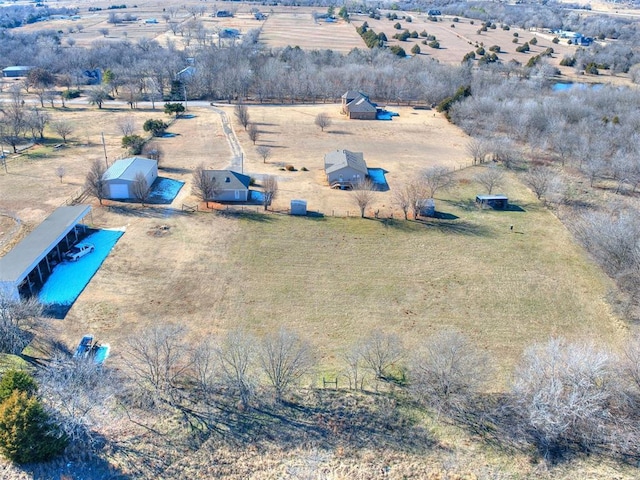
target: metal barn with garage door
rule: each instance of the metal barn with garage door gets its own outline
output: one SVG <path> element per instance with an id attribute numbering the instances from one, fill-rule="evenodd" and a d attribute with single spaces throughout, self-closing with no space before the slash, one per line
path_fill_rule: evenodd
<path id="1" fill-rule="evenodd" d="M 141 172 L 150 188 L 157 177 L 157 161 L 142 157 L 132 157 L 116 161 L 104 174 L 103 179 L 105 182 L 105 196 L 110 199 L 118 200 L 135 198 L 133 191 L 133 187 L 137 175 Z"/>

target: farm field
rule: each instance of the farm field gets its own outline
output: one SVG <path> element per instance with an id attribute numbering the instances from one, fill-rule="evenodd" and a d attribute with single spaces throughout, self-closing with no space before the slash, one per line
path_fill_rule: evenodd
<path id="1" fill-rule="evenodd" d="M 112 345 L 112 361 L 119 362 L 118 348 L 132 331 L 154 323 L 177 322 L 189 327 L 194 338 L 243 326 L 259 334 L 284 325 L 302 332 L 320 349 L 322 367 L 334 372 L 339 366 L 339 355 L 364 333 L 376 328 L 399 332 L 410 347 L 441 328 L 457 328 L 469 334 L 498 360 L 501 371 L 511 368 L 526 345 L 556 334 L 579 338 L 595 337 L 614 346 L 625 332 L 608 310 L 605 299 L 610 283 L 574 243 L 564 227 L 512 175 L 504 191 L 524 212 L 477 211 L 471 203 L 479 188 L 470 180 L 478 167 L 456 172 L 462 183 L 458 190 L 437 197 L 437 207 L 451 219 L 419 223 L 390 220 L 392 191 L 430 165 L 465 166 L 465 136 L 438 114 L 404 107 L 393 121 L 349 121 L 337 114 L 338 105 L 252 106 L 248 111 L 261 130 L 260 142 L 277 152 L 265 165 L 239 125 L 234 126 L 245 153 L 245 171 L 259 178 L 260 173 L 278 174 L 282 193 L 273 208 L 286 211 L 290 198 L 308 198 L 310 208 L 330 216 L 304 220 L 276 214 L 247 213 L 237 218 L 210 213 L 182 214 L 180 204 L 198 201 L 190 194 L 191 171 L 202 161 L 208 168 L 225 168 L 231 158 L 217 113 L 205 106 L 190 106 L 191 118 L 179 119 L 168 129 L 177 136 L 153 140 L 166 152 L 159 175 L 187 182 L 170 208 L 115 204 L 109 209 L 95 205 L 91 219 L 96 227 L 125 227 L 125 234 L 58 328 L 60 337 L 70 345 L 88 330 Z M 103 147 L 97 142 L 98 126 L 88 127 L 70 147 L 11 158 L 8 173 L 0 172 L 2 199 L 24 222 L 17 239 L 45 217 L 81 184 L 89 159 L 101 157 Z M 371 210 L 380 210 L 383 220 L 329 217 L 357 211 L 349 192 L 330 190 L 322 181 L 323 154 L 334 147 L 364 151 L 368 165 L 385 168 L 391 191 L 378 193 Z M 108 111 L 69 108 L 65 114 L 84 126 L 83 115 L 130 115 L 129 108 L 114 106 Z M 335 123 L 323 133 L 312 122 L 319 111 L 329 111 Z M 118 132 L 105 128 L 109 154 L 117 148 Z M 55 176 L 55 166 L 62 162 L 70 172 L 61 184 Z M 290 161 L 299 171 L 287 172 L 279 169 Z M 139 122 L 151 112 L 136 112 Z M 88 134 L 91 146 L 81 141 Z M 224 107 L 231 118 L 233 107 Z M 159 234 L 158 226 L 169 227 Z"/>

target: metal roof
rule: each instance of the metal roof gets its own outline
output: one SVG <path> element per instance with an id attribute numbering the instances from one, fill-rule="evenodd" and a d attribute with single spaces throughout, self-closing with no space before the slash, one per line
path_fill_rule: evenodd
<path id="1" fill-rule="evenodd" d="M 35 67 L 29 66 L 11 66 L 3 69 L 3 72 L 22 71 L 27 71 L 32 69 Z"/>
<path id="2" fill-rule="evenodd" d="M 134 181 L 137 173 L 142 173 L 146 178 L 150 171 L 157 169 L 157 161 L 142 157 L 131 157 L 126 159 L 118 160 L 112 164 L 103 176 L 103 180 L 119 180 Z"/>
<path id="3" fill-rule="evenodd" d="M 478 195 L 477 194 L 476 199 L 483 201 L 490 200 L 508 200 L 508 197 L 504 195 Z"/>
<path id="4" fill-rule="evenodd" d="M 207 170 L 205 171 L 208 176 L 216 181 L 216 185 L 222 190 L 239 190 L 248 189 L 250 185 L 250 177 L 231 170 Z"/>
<path id="5" fill-rule="evenodd" d="M 18 285 L 37 265 L 91 210 L 91 206 L 86 205 L 59 207 L 27 236 L 2 258 L 0 258 L 0 283 L 7 282 Z"/>
<path id="6" fill-rule="evenodd" d="M 365 177 L 368 173 L 366 163 L 364 160 L 362 152 L 352 152 L 348 150 L 336 150 L 325 155 L 325 172 L 328 174 L 339 170 L 346 167 L 350 167 L 358 171 L 362 172 Z"/>

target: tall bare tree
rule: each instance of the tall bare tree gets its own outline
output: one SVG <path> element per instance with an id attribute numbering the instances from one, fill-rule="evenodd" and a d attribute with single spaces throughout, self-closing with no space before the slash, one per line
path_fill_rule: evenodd
<path id="1" fill-rule="evenodd" d="M 234 108 L 234 114 L 239 123 L 243 126 L 246 132 L 248 126 L 250 122 L 250 118 L 247 106 L 243 104 L 239 103 Z"/>
<path id="2" fill-rule="evenodd" d="M 360 347 L 361 355 L 365 365 L 373 373 L 376 378 L 384 380 L 395 378 L 397 373 L 402 369 L 401 363 L 405 356 L 405 351 L 401 341 L 398 336 L 378 331 L 374 331 L 364 340 Z"/>
<path id="3" fill-rule="evenodd" d="M 261 145 L 256 148 L 256 152 L 263 158 L 263 163 L 266 163 L 266 160 L 270 158 L 272 154 L 272 152 L 271 148 L 265 145 Z"/>
<path id="4" fill-rule="evenodd" d="M 192 179 L 192 193 L 202 201 L 206 203 L 207 207 L 209 207 L 209 202 L 213 200 L 220 193 L 220 188 L 215 178 L 210 175 L 205 169 L 204 164 L 199 164 L 194 171 Z"/>
<path id="5" fill-rule="evenodd" d="M 545 458 L 561 457 L 576 444 L 581 449 L 591 449 L 603 440 L 604 426 L 611 415 L 611 403 L 614 378 L 613 365 L 609 354 L 589 344 L 569 343 L 562 339 L 555 338 L 544 344 L 536 345 L 528 350 L 516 371 L 512 390 L 513 408 L 520 418 L 521 435 L 533 441 Z"/>
<path id="6" fill-rule="evenodd" d="M 332 123 L 331 119 L 327 113 L 325 112 L 320 112 L 315 118 L 315 125 L 321 128 L 321 131 L 324 131 L 324 129 L 329 127 Z"/>
<path id="7" fill-rule="evenodd" d="M 442 166 L 436 166 L 426 169 L 423 173 L 424 185 L 428 193 L 430 198 L 434 198 L 436 193 L 441 190 L 446 190 L 454 186 L 455 184 L 452 173 L 449 168 Z"/>
<path id="8" fill-rule="evenodd" d="M 470 397 L 478 393 L 488 376 L 488 358 L 471 342 L 469 338 L 459 332 L 450 330 L 439 333 L 430 338 L 418 351 L 411 362 L 410 375 L 410 381 L 412 388 L 418 395 L 436 403 L 462 407 L 466 405 Z"/>
<path id="9" fill-rule="evenodd" d="M 191 365 L 188 344 L 185 339 L 186 330 L 183 326 L 167 324 L 158 324 L 130 336 L 127 342 L 128 348 L 128 366 L 139 383 L 158 393 L 171 393 L 181 382 L 185 377 Z"/>
<path id="10" fill-rule="evenodd" d="M 474 180 L 482 185 L 486 190 L 489 195 L 491 194 L 494 189 L 499 187 L 503 185 L 504 179 L 504 173 L 497 165 L 491 165 L 487 167 L 482 169 L 482 171 L 474 175 Z"/>
<path id="11" fill-rule="evenodd" d="M 472 157 L 474 165 L 479 163 L 483 163 L 485 157 L 487 153 L 487 146 L 485 140 L 476 138 L 472 138 L 466 145 L 466 150 Z"/>
<path id="12" fill-rule="evenodd" d="M 33 338 L 34 330 L 43 314 L 43 306 L 35 297 L 28 299 L 12 298 L 0 288 L 0 353 L 20 354 Z"/>
<path id="13" fill-rule="evenodd" d="M 355 185 L 352 194 L 353 202 L 357 205 L 360 211 L 361 218 L 364 218 L 366 210 L 371 204 L 375 197 L 375 188 L 373 182 L 368 178 L 360 182 Z"/>
<path id="14" fill-rule="evenodd" d="M 255 373 L 253 369 L 257 353 L 256 345 L 257 343 L 253 337 L 246 332 L 241 330 L 235 330 L 228 333 L 222 340 L 219 347 L 218 352 L 221 367 L 226 383 L 234 389 L 238 394 L 244 407 L 248 406 L 255 389 L 256 383 Z"/>
<path id="15" fill-rule="evenodd" d="M 135 176 L 134 181 L 132 185 L 132 192 L 134 196 L 140 202 L 144 208 L 146 202 L 149 198 L 151 191 L 151 187 L 142 172 L 138 172 Z"/>
<path id="16" fill-rule="evenodd" d="M 546 195 L 552 180 L 555 176 L 553 172 L 549 167 L 537 166 L 529 170 L 524 176 L 525 183 L 529 186 L 536 196 L 539 201 Z"/>
<path id="17" fill-rule="evenodd" d="M 67 143 L 67 138 L 74 130 L 74 126 L 70 122 L 63 120 L 59 120 L 52 123 L 52 127 L 56 132 L 62 139 L 65 144 Z"/>
<path id="18" fill-rule="evenodd" d="M 15 86 L 10 90 L 11 96 L 10 101 L 0 107 L 1 116 L 0 121 L 2 125 L 0 129 L 3 133 L 3 140 L 13 148 L 13 153 L 17 153 L 17 147 L 28 128 L 27 115 L 24 103 L 24 99 L 19 87 Z"/>
<path id="19" fill-rule="evenodd" d="M 63 181 L 63 178 L 66 172 L 65 167 L 61 165 L 57 167 L 56 168 L 56 174 L 60 179 L 60 183 L 64 182 Z"/>
<path id="20" fill-rule="evenodd" d="M 277 177 L 270 175 L 265 175 L 262 180 L 263 194 L 263 202 L 264 208 L 266 211 L 276 197 L 279 189 Z"/>
<path id="21" fill-rule="evenodd" d="M 116 123 L 117 127 L 124 137 L 131 136 L 135 131 L 135 118 L 129 115 L 118 119 Z"/>
<path id="22" fill-rule="evenodd" d="M 93 161 L 85 179 L 85 187 L 87 192 L 99 200 L 101 206 L 106 194 L 106 183 L 104 176 L 106 169 L 103 163 L 99 158 Z"/>
<path id="23" fill-rule="evenodd" d="M 309 373 L 314 364 L 313 354 L 310 345 L 304 341 L 296 334 L 282 328 L 276 333 L 266 336 L 261 343 L 259 355 L 259 359 L 262 369 L 273 389 L 277 400 L 281 400 L 284 394 L 307 373 Z"/>
<path id="24" fill-rule="evenodd" d="M 253 143 L 255 145 L 259 137 L 259 131 L 258 126 L 254 123 L 250 123 L 247 129 L 248 135 L 250 139 Z"/>

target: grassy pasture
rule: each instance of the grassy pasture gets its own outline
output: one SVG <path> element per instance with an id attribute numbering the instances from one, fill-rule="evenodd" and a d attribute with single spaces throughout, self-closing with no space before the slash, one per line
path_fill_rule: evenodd
<path id="1" fill-rule="evenodd" d="M 605 343 L 615 342 L 621 330 L 604 303 L 609 282 L 574 243 L 563 226 L 550 213 L 535 202 L 526 191 L 514 183 L 510 193 L 526 212 L 481 211 L 467 207 L 475 189 L 472 184 L 438 201 L 438 209 L 460 218 L 453 220 L 433 220 L 421 222 L 324 218 L 307 220 L 273 215 L 264 220 L 242 219 L 240 230 L 229 251 L 231 263 L 238 265 L 237 280 L 229 288 L 226 298 L 230 318 L 241 318 L 240 322 L 253 330 L 268 331 L 281 324 L 297 329 L 314 341 L 325 356 L 325 366 L 335 364 L 336 354 L 373 329 L 397 332 L 412 347 L 418 346 L 420 340 L 443 328 L 456 328 L 470 335 L 498 361 L 500 368 L 511 367 L 526 346 L 555 334 L 574 338 L 597 338 Z"/>

